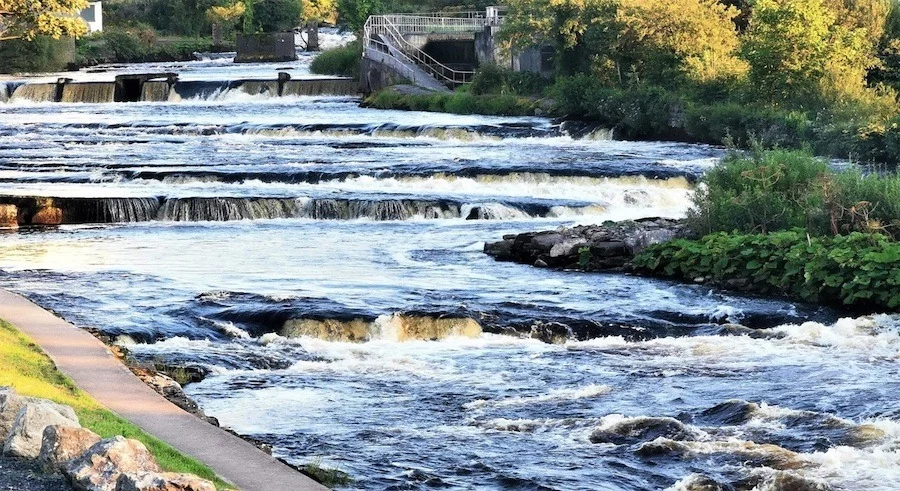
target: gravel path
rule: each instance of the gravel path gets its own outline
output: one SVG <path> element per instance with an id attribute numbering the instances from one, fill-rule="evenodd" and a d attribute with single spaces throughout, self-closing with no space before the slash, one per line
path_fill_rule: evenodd
<path id="1" fill-rule="evenodd" d="M 44 474 L 41 470 L 39 465 L 32 461 L 0 456 L 0 491 L 64 491 L 73 489 L 60 474 Z"/>

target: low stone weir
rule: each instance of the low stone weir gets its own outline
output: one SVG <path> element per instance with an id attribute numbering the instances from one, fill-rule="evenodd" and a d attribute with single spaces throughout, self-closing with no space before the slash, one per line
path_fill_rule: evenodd
<path id="1" fill-rule="evenodd" d="M 77 83 L 67 83 L 63 86 L 62 93 L 61 102 L 72 103 L 105 103 L 114 102 L 116 85 L 115 82 L 81 82 Z"/>
<path id="2" fill-rule="evenodd" d="M 162 80 L 164 81 L 148 81 L 143 84 L 141 88 L 141 95 L 140 100 L 143 102 L 165 102 L 170 100 L 170 89 L 171 87 L 168 81 Z"/>
<path id="3" fill-rule="evenodd" d="M 151 221 L 221 221 L 302 218 L 318 220 L 351 220 L 364 219 L 378 221 L 421 219 L 506 220 L 539 217 L 555 217 L 595 208 L 600 205 L 553 206 L 532 202 L 505 203 L 493 202 L 468 204 L 444 199 L 346 199 L 324 198 L 214 197 L 171 198 L 155 197 L 125 198 L 80 198 L 0 196 L 0 206 L 4 207 L 4 216 L 17 217 L 18 225 L 50 225 L 96 223 L 117 223 Z"/>
<path id="4" fill-rule="evenodd" d="M 24 84 L 17 87 L 11 98 L 11 101 L 26 100 L 36 102 L 57 102 L 57 93 L 58 87 L 56 83 L 39 83 L 37 84 Z"/>
<path id="5" fill-rule="evenodd" d="M 291 80 L 287 73 L 280 73 L 278 78 L 258 80 L 178 81 L 176 74 L 140 74 L 117 77 L 116 81 L 88 82 L 73 82 L 68 79 L 61 79 L 55 83 L 27 83 L 19 85 L 11 92 L 9 84 L 0 84 L 0 102 L 15 101 L 87 103 L 132 102 L 175 102 L 186 99 L 201 100 L 213 100 L 224 96 L 233 90 L 252 95 L 281 96 L 358 95 L 357 81 L 345 78 L 324 78 Z M 165 80 L 161 80 L 159 75 L 166 75 Z"/>
<path id="6" fill-rule="evenodd" d="M 307 80 L 289 80 L 283 83 L 282 96 L 304 96 L 327 95 L 355 95 L 359 93 L 358 82 L 352 79 L 311 79 Z"/>

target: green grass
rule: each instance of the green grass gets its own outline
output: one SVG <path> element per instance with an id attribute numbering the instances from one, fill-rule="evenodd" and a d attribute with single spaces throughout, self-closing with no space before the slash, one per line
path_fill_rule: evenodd
<path id="1" fill-rule="evenodd" d="M 389 88 L 372 95 L 365 100 L 365 105 L 372 108 L 440 112 L 459 114 L 468 114 L 518 116 L 525 116 L 534 115 L 540 103 L 533 99 L 510 94 L 488 95 L 477 95 L 461 90 L 450 93 L 416 94 L 403 94 Z"/>
<path id="2" fill-rule="evenodd" d="M 73 381 L 61 373 L 37 345 L 7 322 L 0 320 L 0 386 L 11 386 L 21 395 L 43 398 L 73 407 L 80 419 L 81 424 L 104 438 L 119 435 L 138 440 L 145 444 L 164 471 L 195 474 L 214 483 L 220 489 L 227 489 L 231 487 L 217 476 L 209 467 L 184 455 L 166 443 L 148 434 L 139 428 L 108 410 L 75 385 Z"/>

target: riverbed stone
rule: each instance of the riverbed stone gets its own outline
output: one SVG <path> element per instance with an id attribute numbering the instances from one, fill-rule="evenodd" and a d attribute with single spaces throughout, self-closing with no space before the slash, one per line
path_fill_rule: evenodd
<path id="1" fill-rule="evenodd" d="M 146 472 L 157 473 L 162 471 L 148 450 L 141 442 L 133 439 L 127 439 L 121 436 L 117 436 L 101 441 L 93 445 L 80 457 L 72 461 L 63 468 L 63 472 L 77 490 L 86 491 L 116 491 L 119 477 L 123 474 L 138 474 Z"/>
<path id="2" fill-rule="evenodd" d="M 140 473 L 127 473 L 119 475 L 116 485 L 116 491 L 216 491 L 215 485 L 211 482 L 191 474 L 142 472 Z"/>
<path id="3" fill-rule="evenodd" d="M 662 218 L 650 218 L 631 221 L 608 222 L 598 225 L 582 226 L 504 236 L 502 241 L 485 243 L 484 252 L 499 261 L 510 261 L 542 267 L 619 271 L 624 270 L 635 255 L 650 245 L 691 235 L 684 221 Z M 583 261 L 581 251 L 586 246 L 590 252 L 587 262 Z"/>
<path id="4" fill-rule="evenodd" d="M 7 455 L 25 458 L 37 458 L 41 451 L 44 431 L 47 426 L 54 425 L 73 427 L 81 427 L 72 408 L 41 399 L 28 399 L 20 408 L 4 445 L 3 453 Z M 7 404 L 11 403 L 13 398 L 9 398 Z"/>
<path id="5" fill-rule="evenodd" d="M 18 228 L 18 209 L 16 205 L 10 204 L 0 204 L 0 228 Z"/>
<path id="6" fill-rule="evenodd" d="M 49 206 L 39 209 L 33 216 L 30 222 L 34 225 L 52 226 L 63 224 L 63 213 L 60 208 L 53 206 Z"/>
<path id="7" fill-rule="evenodd" d="M 62 469 L 66 464 L 82 455 L 90 448 L 101 440 L 100 436 L 89 429 L 62 425 L 51 425 L 44 428 L 42 445 L 38 459 L 48 470 L 56 471 Z"/>

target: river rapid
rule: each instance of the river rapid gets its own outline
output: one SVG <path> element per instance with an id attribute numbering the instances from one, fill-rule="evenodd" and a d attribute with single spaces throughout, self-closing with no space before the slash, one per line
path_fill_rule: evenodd
<path id="1" fill-rule="evenodd" d="M 883 315 L 854 318 L 836 310 L 630 276 L 553 271 L 494 261 L 481 252 L 483 244 L 506 234 L 607 220 L 685 215 L 693 182 L 725 153 L 721 148 L 673 143 L 616 141 L 608 131 L 561 126 L 543 118 L 505 118 L 371 110 L 346 97 L 270 97 L 224 89 L 174 103 L 75 104 L 15 102 L 0 105 L 0 195 L 96 198 L 117 223 L 76 225 L 0 235 L 0 286 L 20 292 L 76 324 L 109 335 L 143 362 L 195 367 L 209 375 L 185 389 L 207 413 L 239 433 L 272 444 L 275 454 L 294 464 L 318 463 L 346 471 L 354 480 L 349 489 L 492 489 L 545 490 L 746 489 L 900 489 L 900 317 Z M 229 75 L 217 60 L 187 64 L 193 77 Z M 251 76 L 275 76 L 262 65 Z"/>

